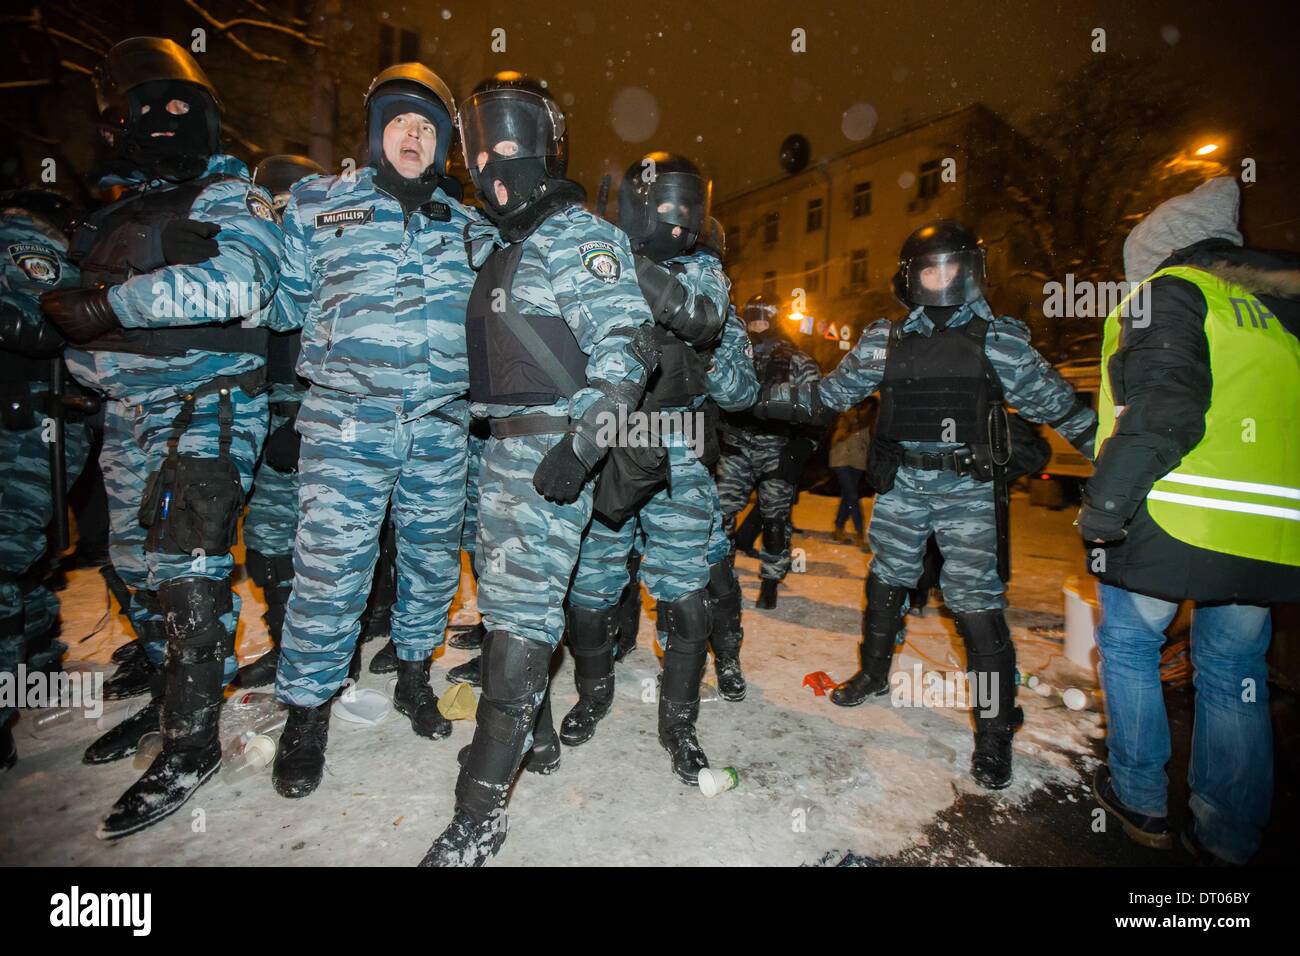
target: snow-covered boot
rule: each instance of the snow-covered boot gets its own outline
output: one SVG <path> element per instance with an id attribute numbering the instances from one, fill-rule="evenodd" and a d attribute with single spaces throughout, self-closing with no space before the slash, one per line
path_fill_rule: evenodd
<path id="1" fill-rule="evenodd" d="M 164 668 L 165 684 L 161 704 L 162 750 L 139 780 L 121 796 L 98 830 L 100 839 L 117 839 L 139 831 L 176 812 L 221 766 L 221 749 L 218 733 L 225 659 L 233 652 L 234 639 L 220 619 L 234 610 L 229 579 L 186 578 L 164 582 L 159 589 L 159 598 L 165 614 L 168 643 Z"/>
<path id="2" fill-rule="evenodd" d="M 549 688 L 538 711 L 532 746 L 524 758 L 522 766 L 525 771 L 542 775 L 548 775 L 558 770 L 561 758 L 561 750 L 560 741 L 553 724 L 550 693 Z"/>
<path id="3" fill-rule="evenodd" d="M 747 687 L 740 663 L 740 651 L 743 638 L 741 601 L 742 597 L 739 583 L 729 560 L 724 559 L 710 567 L 708 590 L 712 620 L 710 638 L 720 696 L 729 701 L 740 701 L 746 696 Z"/>
<path id="4" fill-rule="evenodd" d="M 83 762 L 91 765 L 107 763 L 131 756 L 137 751 L 139 740 L 148 733 L 160 731 L 161 709 L 162 675 L 158 674 L 157 694 L 139 710 L 106 732 L 89 745 L 83 755 Z"/>
<path id="5" fill-rule="evenodd" d="M 869 574 L 865 585 L 867 605 L 863 615 L 862 641 L 859 647 L 860 670 L 830 693 L 831 702 L 840 706 L 858 706 L 870 697 L 883 695 L 889 692 L 889 673 L 893 655 L 896 636 L 901 627 L 901 608 L 908 589 L 888 585 L 873 574 Z"/>
<path id="6" fill-rule="evenodd" d="M 151 686 L 159 672 L 159 668 L 152 663 L 144 652 L 144 645 L 167 640 L 163 619 L 156 618 L 132 624 L 139 642 L 140 652 L 127 654 L 126 659 L 121 661 L 114 673 L 105 680 L 103 687 L 103 699 L 108 700 L 127 699 L 149 693 Z M 142 604 L 158 600 L 156 595 L 146 592 L 137 592 L 136 602 Z"/>
<path id="7" fill-rule="evenodd" d="M 451 722 L 438 711 L 438 699 L 429 683 L 431 657 L 420 661 L 399 660 L 397 683 L 392 697 L 395 708 L 410 719 L 412 728 L 417 735 L 430 739 L 441 739 L 450 735 L 453 729 Z"/>
<path id="8" fill-rule="evenodd" d="M 286 723 L 278 742 L 272 770 L 272 782 L 277 793 L 287 798 L 297 798 L 307 796 L 317 788 L 323 776 L 325 757 L 332 700 L 313 707 L 288 705 Z"/>
<path id="9" fill-rule="evenodd" d="M 457 781 L 454 819 L 434 841 L 420 866 L 480 866 L 497 853 L 507 836 L 506 797 L 524 754 L 524 748 L 537 722 L 538 712 L 547 690 L 552 647 L 502 631 L 488 632 L 483 645 L 483 690 L 478 709 L 475 734 Z"/>
<path id="10" fill-rule="evenodd" d="M 706 646 L 709 629 L 709 609 L 703 589 L 686 595 L 674 602 L 658 602 L 657 617 L 663 622 L 666 635 L 658 716 L 658 734 L 660 743 L 670 754 L 674 774 L 685 783 L 697 784 L 699 771 L 709 764 L 696 737 L 696 725 L 699 709 L 699 690 L 707 655 Z"/>
<path id="11" fill-rule="evenodd" d="M 1017 689 L 1015 682 L 1015 649 L 1002 610 L 955 613 L 956 626 L 966 645 L 968 666 L 976 693 L 972 713 L 975 724 L 975 743 L 971 767 L 972 778 L 986 789 L 1001 789 L 1010 784 L 1012 773 L 1012 739 L 1015 731 L 1023 722 L 1023 712 L 1015 703 Z"/>
<path id="12" fill-rule="evenodd" d="M 614 674 L 613 647 L 617 636 L 619 613 L 617 606 L 599 609 L 588 609 L 570 603 L 566 607 L 568 641 L 574 660 L 575 682 L 579 697 L 578 701 L 563 719 L 559 737 L 566 746 L 578 746 L 593 738 L 599 721 L 607 715 L 613 702 L 615 681 Z"/>

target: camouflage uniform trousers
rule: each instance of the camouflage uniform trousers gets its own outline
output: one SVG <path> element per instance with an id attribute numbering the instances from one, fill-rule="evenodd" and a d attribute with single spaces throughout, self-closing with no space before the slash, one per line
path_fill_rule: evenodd
<path id="1" fill-rule="evenodd" d="M 898 470 L 892 490 L 875 498 L 868 536 L 873 553 L 870 571 L 885 583 L 906 588 L 914 587 L 923 573 L 927 539 L 933 533 L 944 560 L 940 581 L 945 604 L 954 614 L 1005 608 L 1005 587 L 997 572 L 994 485 L 954 474 L 902 467 Z"/>
<path id="2" fill-rule="evenodd" d="M 740 445 L 725 444 L 717 468 L 717 488 L 722 510 L 724 531 L 729 539 L 734 539 L 737 517 L 747 504 L 751 493 L 757 488 L 759 510 L 765 526 L 770 522 L 783 521 L 785 547 L 779 553 L 770 554 L 764 549 L 759 576 L 765 580 L 782 580 L 789 572 L 791 565 L 790 537 L 791 521 L 790 513 L 795 489 L 793 483 L 780 476 L 785 442 L 764 442 L 746 441 Z"/>
<path id="3" fill-rule="evenodd" d="M 479 486 L 486 440 L 471 429 L 468 438 L 468 454 L 465 515 L 460 548 L 473 557 L 475 550 L 479 524 Z"/>
<path id="4" fill-rule="evenodd" d="M 244 543 L 246 550 L 259 552 L 269 558 L 291 555 L 293 549 L 298 519 L 298 497 L 299 481 L 297 472 L 280 472 L 264 461 L 257 468 L 254 488 L 243 524 Z M 286 416 L 272 415 L 270 429 L 272 434 L 288 420 Z M 270 587 L 287 586 L 292 582 L 292 575 L 282 575 L 283 579 L 267 583 Z"/>
<path id="5" fill-rule="evenodd" d="M 24 582 L 21 577 L 37 568 L 47 549 L 47 527 L 53 516 L 48 448 L 44 426 L 39 419 L 35 428 L 11 430 L 0 427 L 0 622 L 10 622 L 11 628 L 0 627 L 0 673 L 16 675 L 18 665 L 25 662 L 32 667 L 54 666 L 67 646 L 56 640 L 43 650 L 32 646 L 50 635 L 59 614 L 59 598 L 40 582 Z M 74 483 L 85 463 L 90 440 L 86 425 L 69 423 L 65 427 L 65 459 L 68 486 Z M 0 708 L 0 726 L 4 725 L 16 711 L 5 705 Z"/>
<path id="6" fill-rule="evenodd" d="M 499 630 L 556 648 L 565 630 L 564 603 L 579 556 L 583 535 L 592 519 L 593 481 L 585 483 L 575 503 L 559 504 L 544 500 L 533 488 L 533 476 L 542 458 L 558 440 L 571 440 L 566 435 L 546 434 L 487 439 L 479 485 L 479 529 L 475 556 L 479 582 L 479 607 L 487 632 Z"/>
<path id="7" fill-rule="evenodd" d="M 449 607 L 459 583 L 459 552 L 465 506 L 468 406 L 459 400 L 413 420 L 405 420 L 389 403 L 313 387 L 300 408 L 297 427 L 302 439 L 299 467 L 299 517 L 295 544 L 293 588 L 288 605 L 276 685 L 277 698 L 292 705 L 311 707 L 327 701 L 345 680 L 360 631 L 360 622 L 371 588 L 378 554 L 380 529 L 390 504 L 397 545 L 397 593 L 391 633 L 400 660 L 425 660 L 443 643 Z"/>
<path id="8" fill-rule="evenodd" d="M 592 610 L 616 606 L 629 580 L 627 562 L 637 537 L 638 523 L 644 534 L 644 548 L 639 575 L 651 597 L 669 603 L 707 587 L 709 575 L 707 549 L 714 520 L 717 496 L 712 476 L 700 461 L 683 444 L 673 443 L 667 447 L 671 486 L 661 489 L 644 504 L 638 513 L 613 529 L 596 517 L 584 538 L 570 596 L 572 603 Z"/>
<path id="9" fill-rule="evenodd" d="M 144 406 L 113 399 L 105 402 L 104 440 L 100 458 L 109 504 L 109 552 L 112 565 L 133 594 L 129 615 L 139 634 L 144 622 L 163 619 L 156 592 L 162 583 L 189 577 L 230 580 L 234 560 L 229 550 L 199 555 L 180 555 L 145 550 L 148 529 L 140 524 L 139 512 L 149 478 L 166 461 L 174 424 L 184 405 L 183 398 L 178 395 Z M 229 454 L 238 471 L 245 496 L 251 488 L 254 468 L 267 434 L 268 411 L 266 393 L 253 396 L 236 387 L 229 391 L 233 416 Z M 192 420 L 179 439 L 177 453 L 216 459 L 220 454 L 219 394 L 211 391 L 195 400 Z M 144 651 L 153 664 L 162 665 L 165 655 L 166 639 L 143 641 Z M 239 594 L 232 594 L 232 611 L 220 618 L 233 643 L 240 607 Z M 233 652 L 225 661 L 225 681 L 232 678 L 237 666 Z"/>

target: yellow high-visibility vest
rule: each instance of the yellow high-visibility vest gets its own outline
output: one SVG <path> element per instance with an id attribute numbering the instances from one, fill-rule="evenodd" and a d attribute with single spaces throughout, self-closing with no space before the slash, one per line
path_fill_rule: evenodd
<path id="1" fill-rule="evenodd" d="M 1107 316 L 1102 347 L 1097 453 L 1114 430 L 1116 412 L 1109 374 L 1109 361 L 1121 344 L 1121 317 L 1144 284 L 1168 274 L 1193 283 L 1201 290 L 1207 304 L 1204 328 L 1209 348 L 1212 389 L 1203 438 L 1174 469 L 1156 482 L 1147 497 L 1148 512 L 1162 529 L 1177 540 L 1212 551 L 1291 566 L 1300 566 L 1300 343 L 1253 294 L 1200 268 L 1176 265 L 1154 273 Z M 1131 321 L 1157 321 L 1152 315 L 1135 315 Z"/>

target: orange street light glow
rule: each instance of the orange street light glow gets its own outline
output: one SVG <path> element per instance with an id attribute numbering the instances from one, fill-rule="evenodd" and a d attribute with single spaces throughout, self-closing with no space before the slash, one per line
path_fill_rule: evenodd
<path id="1" fill-rule="evenodd" d="M 1208 155 L 1214 152 L 1219 148 L 1217 143 L 1208 143 L 1198 148 L 1195 152 L 1195 155 L 1200 156 Z"/>

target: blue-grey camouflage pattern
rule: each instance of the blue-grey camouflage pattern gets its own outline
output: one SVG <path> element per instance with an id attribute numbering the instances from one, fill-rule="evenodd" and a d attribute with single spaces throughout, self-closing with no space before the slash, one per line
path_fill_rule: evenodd
<path id="1" fill-rule="evenodd" d="M 66 355 L 70 371 L 81 383 L 106 395 L 104 438 L 100 459 L 109 501 L 109 551 L 112 564 L 131 591 L 156 591 L 163 582 L 191 576 L 228 581 L 234 564 L 230 553 L 208 554 L 199 559 L 144 550 L 146 531 L 137 518 L 148 477 L 162 465 L 167 453 L 166 443 L 185 396 L 218 378 L 253 372 L 266 364 L 263 355 L 188 349 L 182 356 L 155 356 L 68 348 Z M 190 206 L 189 218 L 219 224 L 219 253 L 201 264 L 168 266 L 132 276 L 111 289 L 108 301 L 125 328 L 161 328 L 202 324 L 238 316 L 245 327 L 284 328 L 274 305 L 283 235 L 270 213 L 269 194 L 249 182 L 247 166 L 233 156 L 213 155 L 204 176 L 223 176 L 206 186 Z M 230 456 L 238 470 L 245 495 L 252 486 L 253 471 L 267 433 L 267 396 L 231 389 L 234 418 Z M 217 458 L 219 452 L 218 395 L 212 392 L 196 401 L 192 422 L 180 440 L 178 453 Z M 212 296 L 208 313 L 178 308 L 180 300 L 175 290 L 196 285 Z M 128 612 L 134 625 L 160 616 L 135 600 Z M 166 641 L 145 641 L 145 652 L 156 665 L 163 662 Z M 239 613 L 239 597 L 235 594 L 233 613 L 223 616 L 223 624 L 233 636 Z M 166 182 L 137 182 L 132 188 L 167 189 Z M 233 653 L 226 661 L 226 680 L 234 675 L 236 663 Z"/>
<path id="2" fill-rule="evenodd" d="M 48 436 L 45 412 L 40 410 L 49 391 L 43 382 L 32 382 L 29 386 L 35 408 L 33 427 L 16 429 L 0 427 L 0 674 L 14 675 L 20 662 L 35 668 L 55 665 L 67 646 L 56 640 L 40 651 L 29 651 L 30 646 L 46 637 L 56 625 L 60 604 L 57 595 L 37 580 L 21 580 L 36 568 L 47 549 L 47 528 L 53 516 Z M 57 229 L 21 209 L 4 209 L 0 218 L 0 305 L 16 310 L 22 321 L 34 326 L 45 321 L 39 309 L 39 296 L 50 289 L 74 287 L 80 282 L 77 268 L 67 260 L 67 240 Z M 89 439 L 85 424 L 65 424 L 65 459 L 68 486 L 75 481 L 86 461 Z M 16 708 L 0 705 L 0 728 L 13 716 Z"/>
<path id="3" fill-rule="evenodd" d="M 717 496 L 712 476 L 696 454 L 702 451 L 702 413 L 696 414 L 708 394 L 696 397 L 688 408 L 695 416 L 697 426 L 689 435 L 675 428 L 660 437 L 668 455 L 669 483 L 643 504 L 639 512 L 614 529 L 598 519 L 593 521 L 583 542 L 570 597 L 576 605 L 598 610 L 616 605 L 628 581 L 627 562 L 637 536 L 638 524 L 645 538 L 639 577 L 653 598 L 671 603 L 708 585 L 707 548 Z M 670 259 L 663 265 L 680 267 L 671 274 L 687 290 L 687 309 L 693 309 L 696 297 L 705 296 L 722 315 L 727 311 L 730 283 L 717 257 L 702 252 Z M 692 450 L 687 441 L 693 436 L 696 440 Z"/>
<path id="4" fill-rule="evenodd" d="M 729 539 L 734 539 L 738 514 L 746 507 L 752 492 L 757 491 L 758 507 L 764 523 L 783 521 L 786 527 L 785 540 L 790 541 L 790 513 L 795 492 L 795 483 L 781 476 L 783 455 L 790 439 L 784 435 L 753 430 L 732 424 L 724 424 L 722 451 L 716 470 L 718 491 L 723 515 L 723 529 Z M 789 544 L 774 555 L 763 550 L 760 565 L 760 577 L 765 580 L 782 580 L 789 572 L 792 562 Z M 797 385 L 811 384 L 821 378 L 820 369 L 811 357 L 796 349 L 790 361 L 790 381 Z M 778 339 L 773 335 L 752 347 L 752 356 L 756 377 L 778 344 Z"/>
<path id="5" fill-rule="evenodd" d="M 468 436 L 466 494 L 465 516 L 462 531 L 461 549 L 469 554 L 472 562 L 475 553 L 479 523 L 479 486 L 482 469 L 482 462 L 487 439 L 477 433 L 472 427 Z"/>
<path id="6" fill-rule="evenodd" d="M 582 536 L 592 518 L 593 482 L 586 483 L 572 504 L 558 504 L 542 498 L 533 487 L 534 472 L 549 448 L 570 436 L 552 434 L 487 440 L 479 485 L 479 529 L 475 558 L 479 579 L 479 606 L 487 631 L 501 630 L 555 647 L 564 632 L 564 602 L 578 558 Z M 483 418 L 539 413 L 578 417 L 602 394 L 593 383 L 645 385 L 647 371 L 630 348 L 634 330 L 653 321 L 638 284 L 628 238 L 620 230 L 575 203 L 552 214 L 528 236 L 513 283 L 513 296 L 532 313 L 564 318 L 588 358 L 585 388 L 548 406 L 505 406 L 474 403 L 474 414 Z M 610 244 L 619 269 L 602 279 L 584 265 L 578 246 L 591 240 Z M 499 238 L 486 222 L 472 231 L 476 264 L 482 264 Z"/>
<path id="7" fill-rule="evenodd" d="M 868 537 L 874 554 L 870 568 L 884 583 L 911 588 L 921 577 L 927 538 L 933 532 L 945 560 L 940 583 L 946 605 L 955 613 L 1005 608 L 1005 585 L 997 574 L 994 484 L 949 472 L 925 470 L 903 466 L 898 469 L 892 490 L 875 498 Z M 984 350 L 1003 387 L 1007 403 L 1032 422 L 1052 422 L 1068 416 L 1056 429 L 1069 440 L 1085 433 L 1096 421 L 1095 412 L 1083 406 L 1069 415 L 1076 402 L 1074 390 L 1031 345 L 1029 327 L 1014 318 L 996 316 L 982 298 L 960 309 L 949 320 L 948 327 L 959 327 L 978 317 L 990 322 Z M 864 401 L 877 389 L 885 369 L 891 322 L 882 319 L 868 327 L 850 353 L 817 385 L 822 402 L 839 412 Z M 922 308 L 915 308 L 903 321 L 901 334 L 931 335 L 935 327 Z M 904 442 L 904 448 L 928 452 L 950 450 L 960 445 L 950 443 Z"/>
<path id="8" fill-rule="evenodd" d="M 345 680 L 373 579 L 382 522 L 390 504 L 396 537 L 397 593 L 391 635 L 400 660 L 426 660 L 443 641 L 449 607 L 458 587 L 467 472 L 468 386 L 465 315 L 474 277 L 463 242 L 465 229 L 478 221 L 478 213 L 435 189 L 432 199 L 447 208 L 450 221 L 439 221 L 420 208 L 406 218 L 398 201 L 375 187 L 372 167 L 353 174 L 311 178 L 295 184 L 284 217 L 286 240 L 279 306 L 302 327 L 302 349 L 296 372 L 312 384 L 296 421 L 300 438 L 298 521 L 292 592 L 288 603 L 276 685 L 278 699 L 302 707 L 324 703 Z"/>

